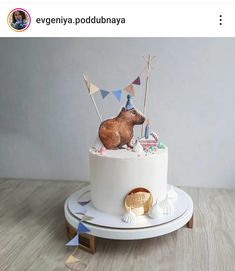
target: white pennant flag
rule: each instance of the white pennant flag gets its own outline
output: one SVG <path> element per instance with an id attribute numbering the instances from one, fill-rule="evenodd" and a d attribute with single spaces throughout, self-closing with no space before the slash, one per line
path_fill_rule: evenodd
<path id="1" fill-rule="evenodd" d="M 89 83 L 89 90 L 90 94 L 93 94 L 97 92 L 98 90 L 99 92 L 99 88 L 93 84 L 91 83 Z"/>

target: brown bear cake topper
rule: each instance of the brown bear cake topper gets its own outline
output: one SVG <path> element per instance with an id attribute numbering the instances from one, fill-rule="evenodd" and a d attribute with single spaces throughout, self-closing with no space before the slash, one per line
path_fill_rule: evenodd
<path id="1" fill-rule="evenodd" d="M 125 107 L 123 107 L 121 111 L 117 117 L 103 121 L 99 128 L 99 137 L 101 141 L 105 148 L 110 149 L 119 149 L 126 145 L 131 148 L 131 142 L 134 133 L 132 128 L 136 125 L 140 125 L 144 123 L 145 117 L 134 108 L 131 102 L 131 95 L 127 95 L 127 102 Z"/>

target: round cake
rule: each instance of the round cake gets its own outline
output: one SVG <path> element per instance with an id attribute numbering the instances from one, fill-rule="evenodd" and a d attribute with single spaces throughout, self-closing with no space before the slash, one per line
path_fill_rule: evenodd
<path id="1" fill-rule="evenodd" d="M 89 154 L 91 191 L 91 200 L 94 207 L 103 212 L 115 215 L 121 215 L 123 223 L 134 223 L 136 216 L 146 215 L 154 219 L 162 214 L 167 214 L 172 209 L 168 200 L 167 182 L 168 162 L 168 149 L 160 140 L 156 132 L 151 129 L 150 122 L 142 113 L 133 106 L 132 100 L 132 96 L 128 94 L 126 104 L 116 117 L 104 120 L 100 124 L 96 141 Z M 134 133 L 134 126 L 143 125 L 140 137 L 135 138 Z"/>
<path id="2" fill-rule="evenodd" d="M 147 190 L 151 193 L 153 200 L 153 206 L 157 201 L 159 202 L 165 200 L 167 193 L 168 152 L 168 150 L 166 146 L 163 148 L 156 148 L 154 152 L 144 152 L 140 153 L 129 149 L 107 150 L 103 153 L 97 152 L 94 148 L 90 149 L 89 157 L 90 159 L 90 171 L 91 193 L 92 204 L 99 210 L 113 214 L 120 215 L 125 212 L 124 204 L 124 200 L 128 193 L 133 190 L 139 188 L 143 188 Z"/>

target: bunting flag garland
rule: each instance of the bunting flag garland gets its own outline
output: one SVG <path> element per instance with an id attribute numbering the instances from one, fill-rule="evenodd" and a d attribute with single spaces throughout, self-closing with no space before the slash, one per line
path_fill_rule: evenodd
<path id="1" fill-rule="evenodd" d="M 90 94 L 93 94 L 97 92 L 98 90 L 99 92 L 99 88 L 93 84 L 91 83 L 89 83 L 89 90 Z"/>
<path id="2" fill-rule="evenodd" d="M 122 90 L 115 90 L 111 92 L 113 93 L 113 94 L 120 103 L 122 95 Z"/>
<path id="3" fill-rule="evenodd" d="M 88 264 L 82 261 L 78 258 L 75 257 L 74 254 L 76 251 L 76 249 L 73 254 L 69 256 L 67 260 L 65 262 L 65 266 L 71 270 L 69 271 L 76 271 L 87 270 Z"/>
<path id="4" fill-rule="evenodd" d="M 82 218 L 79 223 L 76 236 L 67 243 L 66 242 L 66 246 L 76 246 L 76 248 L 74 252 L 69 256 L 65 262 L 65 266 L 71 270 L 77 271 L 82 270 L 86 270 L 88 266 L 88 264 L 87 263 L 82 261 L 78 258 L 74 256 L 76 254 L 75 253 L 80 245 L 79 240 L 79 234 L 82 233 L 90 232 L 90 228 L 89 230 L 82 222 L 83 220 L 87 220 L 88 221 L 93 219 L 93 217 L 85 215 L 86 211 L 87 211 L 85 207 L 84 206 L 88 204 L 90 201 L 91 200 L 83 201 L 79 201 L 78 199 L 78 211 L 82 212 L 84 213 Z"/>
<path id="5" fill-rule="evenodd" d="M 132 84 L 124 88 L 124 92 L 125 91 L 130 94 L 132 94 L 130 95 L 135 97 L 135 93 L 133 85 Z"/>
<path id="6" fill-rule="evenodd" d="M 82 218 L 82 220 L 87 221 L 89 221 L 93 219 L 94 217 L 86 215 L 85 214 Z"/>
<path id="7" fill-rule="evenodd" d="M 65 245 L 67 246 L 79 246 L 79 235 L 78 234 Z"/>
<path id="8" fill-rule="evenodd" d="M 132 95 L 133 96 L 135 96 L 135 92 L 133 84 L 136 85 L 141 85 L 141 83 L 140 76 L 139 76 L 130 84 L 122 89 L 119 89 L 111 91 L 100 88 L 94 84 L 90 82 L 86 76 L 85 75 L 83 76 L 89 92 L 96 108 L 97 113 L 101 121 L 102 121 L 101 117 L 95 102 L 94 99 L 93 94 L 94 94 L 99 91 L 103 99 L 105 99 L 111 92 L 120 103 L 122 96 L 122 92 L 124 91 Z"/>
<path id="9" fill-rule="evenodd" d="M 110 92 L 106 90 L 100 89 L 100 93 L 101 93 L 103 100 Z"/>
<path id="10" fill-rule="evenodd" d="M 91 200 L 86 200 L 88 201 L 84 201 L 78 202 L 78 203 L 83 206 L 91 202 Z"/>
<path id="11" fill-rule="evenodd" d="M 78 214 L 80 214 L 85 215 L 86 211 L 87 211 L 85 207 L 81 204 L 78 204 L 76 207 L 75 213 Z"/>
<path id="12" fill-rule="evenodd" d="M 78 261 L 73 263 L 68 263 L 70 262 L 65 263 L 65 266 L 71 270 L 69 271 L 76 271 L 87 270 L 88 264 L 78 259 Z"/>
<path id="13" fill-rule="evenodd" d="M 82 215 L 85 215 L 85 213 L 81 211 L 79 211 L 74 214 Z"/>
<path id="14" fill-rule="evenodd" d="M 80 222 L 78 228 L 76 236 L 67 243 L 66 246 L 79 246 L 79 234 L 82 233 L 90 232 L 90 228 L 89 230 L 82 222 Z"/>
<path id="15" fill-rule="evenodd" d="M 82 233 L 90 232 L 90 230 L 81 222 L 80 221 L 78 228 L 78 236 L 81 232 Z"/>
<path id="16" fill-rule="evenodd" d="M 65 262 L 65 264 L 71 264 L 79 262 L 80 260 L 72 255 L 71 254 Z"/>
<path id="17" fill-rule="evenodd" d="M 132 83 L 132 84 L 139 85 L 141 84 L 139 75 Z"/>
<path id="18" fill-rule="evenodd" d="M 83 78 L 85 82 L 87 88 L 90 94 L 90 97 L 95 108 L 97 114 L 100 120 L 100 122 L 102 122 L 102 118 L 98 108 L 95 101 L 94 96 L 91 92 L 93 92 L 93 94 L 99 90 L 99 88 L 95 86 L 96 85 L 90 83 L 85 75 L 83 73 Z"/>

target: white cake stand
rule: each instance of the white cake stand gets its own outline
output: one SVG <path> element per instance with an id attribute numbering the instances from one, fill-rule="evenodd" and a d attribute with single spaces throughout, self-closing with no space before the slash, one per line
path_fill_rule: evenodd
<path id="1" fill-rule="evenodd" d="M 172 204 L 174 207 L 173 213 L 166 215 L 162 215 L 156 219 L 152 219 L 146 215 L 137 217 L 135 221 L 130 224 L 122 222 L 120 215 L 111 215 L 98 210 L 93 206 L 91 202 L 85 205 L 86 215 L 94 218 L 88 221 L 83 221 L 83 224 L 90 230 L 89 234 L 81 234 L 79 239 L 80 243 L 80 246 L 91 252 L 95 252 L 96 247 L 95 243 L 96 237 L 100 237 L 109 239 L 130 240 L 145 239 L 160 236 L 177 230 L 186 225 L 191 229 L 193 225 L 193 203 L 189 195 L 182 190 L 171 185 L 178 195 L 177 199 L 172 200 Z M 66 201 L 64 207 L 65 216 L 68 233 L 70 238 L 76 235 L 79 223 L 83 215 L 77 214 L 78 210 L 81 206 L 78 202 L 85 202 L 90 200 L 90 187 L 89 185 L 73 193 Z"/>

